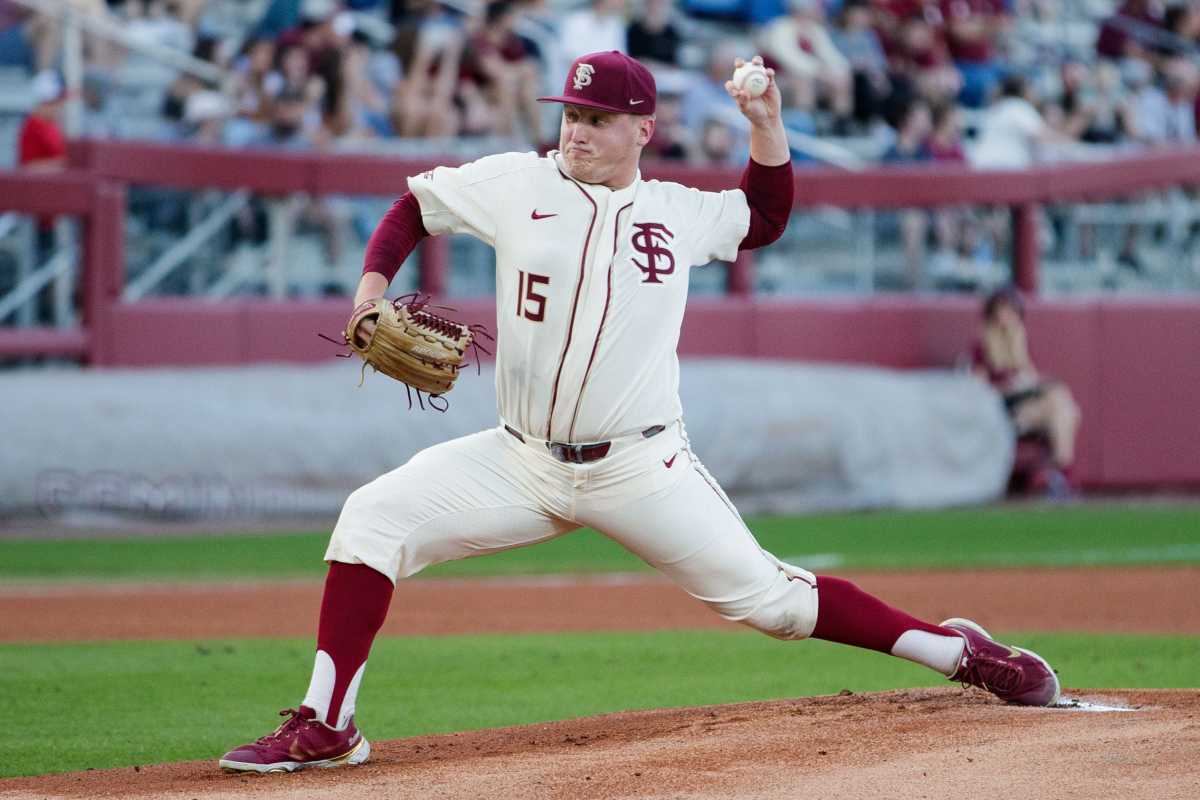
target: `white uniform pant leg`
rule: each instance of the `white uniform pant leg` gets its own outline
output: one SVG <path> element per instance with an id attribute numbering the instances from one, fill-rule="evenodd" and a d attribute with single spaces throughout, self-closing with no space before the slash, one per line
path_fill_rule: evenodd
<path id="1" fill-rule="evenodd" d="M 437 563 L 501 551 L 554 538 L 578 527 L 549 511 L 543 495 L 546 481 L 537 479 L 528 460 L 501 429 L 492 429 L 430 447 L 416 454 L 409 462 L 352 492 L 343 507 L 325 555 L 327 561 L 365 564 L 396 581 Z"/>
<path id="2" fill-rule="evenodd" d="M 816 624 L 817 596 L 815 575 L 782 562 L 761 548 L 727 497 L 685 444 L 671 467 L 665 467 L 662 448 L 653 448 L 643 466 L 654 473 L 647 479 L 631 481 L 629 486 L 646 485 L 666 469 L 682 469 L 687 472 L 677 482 L 622 504 L 608 502 L 594 506 L 581 502 L 577 520 L 602 532 L 636 554 L 727 620 L 742 623 L 782 640 L 808 638 Z"/>

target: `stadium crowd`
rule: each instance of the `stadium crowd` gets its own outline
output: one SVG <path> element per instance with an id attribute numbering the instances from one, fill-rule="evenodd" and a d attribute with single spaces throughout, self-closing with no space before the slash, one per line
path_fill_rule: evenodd
<path id="1" fill-rule="evenodd" d="M 1040 145 L 1152 143 L 1195 140 L 1199 85 L 1200 1 L 1125 0 L 1098 24 L 1093 52 L 1028 52 L 1017 34 L 1024 23 L 1050 25 L 1073 4 L 1038 0 L 685 0 L 593 0 L 573 9 L 539 0 L 268 0 L 256 21 L 235 32 L 212 26 L 218 0 L 54 0 L 118 22 L 133 39 L 182 50 L 222 68 L 229 79 L 212 84 L 182 72 L 161 94 L 159 138 L 236 146 L 319 148 L 418 138 L 504 137 L 532 146 L 553 145 L 558 121 L 534 98 L 557 90 L 566 66 L 581 52 L 620 49 L 651 64 L 661 89 L 653 157 L 695 163 L 739 163 L 746 155 L 746 134 L 722 90 L 734 56 L 759 51 L 776 70 L 790 130 L 838 141 L 868 141 L 883 162 L 969 161 L 981 167 L 1020 167 L 1035 159 Z M 24 66 L 33 77 L 39 142 L 63 90 L 62 81 L 46 77 L 62 64 L 62 22 L 55 8 L 39 12 L 13 0 L 0 0 L 0 64 Z M 106 96 L 128 55 L 122 48 L 84 32 L 89 133 L 116 131 L 121 122 L 105 116 Z M 22 162 L 46 154 L 23 141 Z"/>

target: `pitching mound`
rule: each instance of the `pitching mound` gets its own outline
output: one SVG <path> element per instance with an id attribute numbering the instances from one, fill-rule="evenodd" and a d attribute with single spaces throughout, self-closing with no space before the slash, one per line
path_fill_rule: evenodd
<path id="1" fill-rule="evenodd" d="M 0 798 L 313 798 L 723 798 L 867 797 L 871 800 L 953 797 L 1184 799 L 1200 796 L 1200 691 L 1125 690 L 1068 692 L 1092 708 L 1131 708 L 1127 711 L 1018 708 L 1001 704 L 980 692 L 946 688 L 626 713 L 536 725 L 374 743 L 372 762 L 361 767 L 283 775 L 224 775 L 209 761 L 0 781 Z"/>

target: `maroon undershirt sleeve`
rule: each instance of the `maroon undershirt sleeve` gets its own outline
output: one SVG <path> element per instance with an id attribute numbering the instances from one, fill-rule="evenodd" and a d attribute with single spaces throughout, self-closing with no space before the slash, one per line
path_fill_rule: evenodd
<path id="1" fill-rule="evenodd" d="M 739 186 L 745 194 L 750 210 L 750 225 L 747 233 L 739 245 L 739 250 L 749 250 L 772 243 L 780 237 L 786 227 L 792 209 L 794 193 L 794 180 L 790 161 L 778 166 L 764 166 L 750 159 L 743 173 Z"/>
<path id="2" fill-rule="evenodd" d="M 396 200 L 377 225 L 366 247 L 363 274 L 375 271 L 391 281 L 402 264 L 422 238 L 429 235 L 423 224 L 419 204 L 412 192 L 407 192 Z"/>

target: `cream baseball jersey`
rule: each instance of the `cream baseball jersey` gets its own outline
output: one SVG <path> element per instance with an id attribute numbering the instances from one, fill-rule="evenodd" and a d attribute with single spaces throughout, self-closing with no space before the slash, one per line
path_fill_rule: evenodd
<path id="1" fill-rule="evenodd" d="M 457 167 L 440 167 L 409 179 L 409 187 L 419 203 L 424 226 L 430 234 L 467 233 L 494 247 L 496 258 L 497 341 L 496 380 L 499 413 L 504 422 L 531 436 L 560 442 L 585 443 L 608 440 L 671 421 L 681 416 L 677 348 L 686 302 L 690 268 L 716 260 L 732 261 L 750 225 L 750 210 L 742 190 L 706 192 L 671 182 L 642 181 L 640 171 L 631 185 L 619 191 L 570 179 L 556 151 L 543 157 L 533 153 L 499 154 Z"/>

